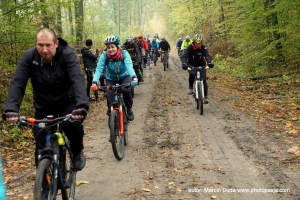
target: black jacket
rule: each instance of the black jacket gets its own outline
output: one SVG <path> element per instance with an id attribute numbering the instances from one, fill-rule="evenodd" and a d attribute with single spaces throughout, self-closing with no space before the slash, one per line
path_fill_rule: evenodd
<path id="1" fill-rule="evenodd" d="M 26 51 L 19 61 L 17 68 L 13 76 L 12 76 L 8 94 L 8 98 L 4 106 L 4 112 L 10 111 L 14 112 L 18 112 L 24 95 L 28 79 L 30 78 L 31 80 L 33 90 L 34 108 L 39 109 L 61 106 L 67 104 L 71 98 L 75 98 L 77 102 L 76 108 L 89 108 L 88 97 L 87 99 L 84 77 L 80 69 L 80 65 L 76 54 L 67 46 L 67 42 L 60 38 L 59 39 L 59 45 L 57 48 L 56 53 L 51 64 L 41 63 L 41 57 L 35 47 Z"/>
<path id="2" fill-rule="evenodd" d="M 182 62 L 186 64 L 187 63 L 190 65 L 195 67 L 204 66 L 205 66 L 207 61 L 207 63 L 211 63 L 211 58 L 205 45 L 202 45 L 200 49 L 196 48 L 195 47 L 192 42 L 192 44 L 188 46 L 188 47 L 184 52 L 181 58 Z"/>
<path id="3" fill-rule="evenodd" d="M 134 63 L 142 61 L 141 60 L 141 53 L 138 46 L 136 45 L 138 44 L 125 42 L 122 46 L 122 49 L 127 50 L 130 55 L 131 58 Z"/>
<path id="4" fill-rule="evenodd" d="M 169 43 L 166 41 L 161 41 L 159 44 L 159 49 L 163 50 L 161 51 L 166 51 L 171 50 Z"/>
<path id="5" fill-rule="evenodd" d="M 96 63 L 99 53 L 96 52 L 95 56 L 88 48 L 84 47 L 81 50 L 82 57 L 85 70 L 90 69 L 94 69 L 92 70 L 96 69 L 97 63 Z"/>

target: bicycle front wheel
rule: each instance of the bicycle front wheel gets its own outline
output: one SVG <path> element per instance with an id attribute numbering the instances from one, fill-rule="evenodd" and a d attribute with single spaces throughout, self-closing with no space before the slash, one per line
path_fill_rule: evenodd
<path id="1" fill-rule="evenodd" d="M 153 61 L 155 67 L 156 65 L 157 58 L 155 52 L 153 55 Z"/>
<path id="2" fill-rule="evenodd" d="M 166 58 L 164 57 L 163 59 L 163 63 L 164 71 L 166 71 Z"/>
<path id="3" fill-rule="evenodd" d="M 132 99 L 133 97 L 134 99 L 134 86 L 131 86 Z"/>
<path id="4" fill-rule="evenodd" d="M 72 170 L 73 168 L 73 164 L 70 151 L 69 149 L 66 149 L 66 147 L 62 147 L 61 163 L 60 162 L 61 170 L 61 175 L 64 181 L 63 186 L 61 189 L 62 199 L 65 200 L 74 200 L 75 196 L 76 180 L 76 171 Z M 70 142 L 66 139 L 65 138 L 66 142 Z"/>
<path id="5" fill-rule="evenodd" d="M 123 158 L 124 154 L 124 134 L 121 136 L 119 132 L 120 132 L 120 118 L 119 113 L 117 110 L 113 110 L 111 113 L 110 118 L 110 135 L 112 147 L 116 159 L 120 160 Z"/>
<path id="6" fill-rule="evenodd" d="M 56 198 L 57 190 L 57 184 L 53 182 L 55 181 L 53 179 L 54 175 L 52 173 L 53 167 L 51 164 L 51 160 L 45 158 L 39 162 L 38 168 L 36 174 L 34 190 L 34 200 L 54 199 Z"/>
<path id="7" fill-rule="evenodd" d="M 95 101 L 97 102 L 99 98 L 98 91 L 97 89 L 95 92 L 94 90 Z"/>
<path id="8" fill-rule="evenodd" d="M 203 115 L 203 110 L 204 98 L 203 83 L 201 82 L 199 82 L 197 88 L 198 86 L 197 90 L 198 88 L 198 97 L 199 107 L 200 115 Z"/>

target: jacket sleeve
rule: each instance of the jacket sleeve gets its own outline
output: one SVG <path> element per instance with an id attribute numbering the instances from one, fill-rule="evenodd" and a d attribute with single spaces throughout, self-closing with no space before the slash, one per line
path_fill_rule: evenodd
<path id="1" fill-rule="evenodd" d="M 128 72 L 132 79 L 133 76 L 136 76 L 135 72 L 133 68 L 133 65 L 132 60 L 128 52 L 123 50 L 124 59 L 124 63 L 126 68 Z"/>
<path id="2" fill-rule="evenodd" d="M 83 57 L 84 56 L 90 59 L 91 60 L 96 61 L 98 57 L 99 53 L 96 52 L 95 56 L 91 51 L 87 50 L 86 49 L 83 53 Z"/>
<path id="3" fill-rule="evenodd" d="M 207 63 L 211 63 L 212 62 L 211 57 L 206 46 L 202 46 L 204 47 L 204 56 L 207 62 Z"/>
<path id="4" fill-rule="evenodd" d="M 107 57 L 106 51 L 103 51 L 103 52 L 100 57 L 98 61 L 95 73 L 93 78 L 93 82 L 98 82 L 100 77 L 102 73 L 104 68 L 105 68 L 106 57 Z"/>
<path id="5" fill-rule="evenodd" d="M 27 83 L 28 80 L 30 76 L 30 65 L 32 62 L 33 55 L 33 51 L 32 51 L 27 50 L 21 58 L 18 64 L 15 72 L 10 81 L 10 84 L 8 92 L 8 97 L 6 102 L 4 106 L 4 112 L 10 111 L 15 112 L 19 112 L 19 109 L 24 96 Z"/>
<path id="6" fill-rule="evenodd" d="M 77 108 L 81 108 L 83 107 L 88 110 L 89 108 L 89 102 L 86 93 L 86 86 L 83 73 L 81 72 L 80 67 L 79 61 L 76 55 L 70 48 L 66 48 L 63 52 L 63 54 L 67 69 L 69 77 L 73 85 L 75 93 L 75 97 L 77 102 L 76 106 Z"/>

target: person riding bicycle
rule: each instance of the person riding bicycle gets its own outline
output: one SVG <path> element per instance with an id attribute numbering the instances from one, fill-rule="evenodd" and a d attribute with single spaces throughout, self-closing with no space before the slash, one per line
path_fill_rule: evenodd
<path id="1" fill-rule="evenodd" d="M 141 54 L 141 62 L 143 58 L 144 59 L 143 57 L 146 55 L 146 49 L 144 47 L 143 43 L 138 40 L 141 40 L 137 37 L 134 37 L 134 42 L 139 48 L 139 50 Z M 143 77 L 143 70 L 142 63 L 140 63 L 139 68 L 139 82 L 144 82 Z"/>
<path id="2" fill-rule="evenodd" d="M 169 44 L 165 38 L 166 37 L 161 37 L 161 41 L 159 45 L 159 50 L 165 51 L 166 53 L 166 58 L 167 66 L 168 68 L 169 58 L 169 53 L 171 49 L 170 45 Z"/>
<path id="3" fill-rule="evenodd" d="M 142 54 L 142 58 L 145 64 L 146 63 L 147 63 L 148 46 L 148 45 L 145 39 L 142 34 L 139 34 L 138 36 L 138 40 L 137 44 L 140 45 L 138 44 L 142 44 L 143 47 L 145 51 L 145 54 Z"/>
<path id="4" fill-rule="evenodd" d="M 81 170 L 85 167 L 86 161 L 83 152 L 83 143 L 84 129 L 82 123 L 86 116 L 89 108 L 89 103 L 86 92 L 84 76 L 81 71 L 79 62 L 77 56 L 71 49 L 66 41 L 57 37 L 54 31 L 48 28 L 42 28 L 37 31 L 35 36 L 36 42 L 36 46 L 26 51 L 21 58 L 14 74 L 11 79 L 7 100 L 4 106 L 3 119 L 9 122 L 17 122 L 19 118 L 19 110 L 25 91 L 28 79 L 31 79 L 35 112 L 34 118 L 39 119 L 43 119 L 50 115 L 56 117 L 71 114 L 76 121 L 71 123 L 65 123 L 60 126 L 70 141 L 70 147 L 74 157 L 74 169 Z M 43 149 L 45 145 L 45 137 L 47 130 L 34 126 L 33 131 L 36 140 L 35 157 L 36 168 L 38 166 L 37 159 L 37 153 L 39 149 Z"/>
<path id="5" fill-rule="evenodd" d="M 190 46 L 192 42 L 193 42 L 190 38 L 189 36 L 186 36 L 184 41 L 182 43 L 181 47 L 181 51 L 184 51 L 188 48 L 189 44 Z"/>
<path id="6" fill-rule="evenodd" d="M 120 45 L 120 41 L 119 37 L 115 35 L 105 37 L 104 44 L 106 45 L 107 51 L 103 52 L 98 61 L 95 74 L 93 80 L 92 89 L 97 87 L 96 83 L 100 76 L 104 68 L 106 68 L 106 85 L 108 86 L 118 84 L 124 84 L 134 82 L 138 82 L 138 80 L 134 70 L 132 60 L 127 50 L 122 50 L 119 45 Z M 128 112 L 128 120 L 134 120 L 134 114 L 132 108 L 133 103 L 131 87 L 127 88 L 122 88 L 123 98 L 124 96 L 124 102 Z M 107 107 L 108 105 L 107 115 L 111 114 L 110 113 L 110 106 L 114 101 L 114 91 L 110 90 L 106 90 L 107 102 Z"/>
<path id="7" fill-rule="evenodd" d="M 206 46 L 203 43 L 203 38 L 201 34 L 196 34 L 193 39 L 192 43 L 186 50 L 183 54 L 182 57 L 182 67 L 185 71 L 186 70 L 188 69 L 188 65 L 196 67 L 209 65 L 207 66 L 213 69 L 214 65 L 215 64 L 212 64 L 211 56 L 210 56 Z M 201 78 L 203 79 L 204 87 L 204 101 L 205 103 L 209 103 L 208 98 L 208 87 L 206 79 L 206 69 L 202 69 L 201 72 Z M 189 88 L 188 93 L 189 95 L 193 94 L 193 84 L 195 79 L 196 71 L 195 69 L 191 69 L 193 70 L 188 70 L 189 76 L 188 82 L 189 84 Z"/>
<path id="8" fill-rule="evenodd" d="M 159 43 L 157 42 L 155 38 L 153 38 L 150 43 L 150 44 L 154 49 L 155 54 L 156 52 L 156 58 L 158 59 L 159 56 L 158 51 L 159 47 Z"/>
<path id="9" fill-rule="evenodd" d="M 133 42 L 133 38 L 132 36 L 128 36 L 126 39 L 126 42 L 122 45 L 122 49 L 123 49 L 127 50 L 131 58 L 133 63 L 133 67 L 137 76 L 138 76 L 138 79 L 140 79 L 139 68 L 140 68 L 141 58 L 141 54 L 139 49 L 137 45 Z"/>
<path id="10" fill-rule="evenodd" d="M 178 49 L 178 54 L 179 56 L 179 51 L 180 53 L 182 42 L 183 44 L 182 38 L 179 38 L 177 42 L 176 43 L 176 49 Z"/>
<path id="11" fill-rule="evenodd" d="M 91 39 L 87 39 L 86 42 L 86 47 L 83 47 L 81 50 L 82 58 L 87 79 L 87 85 L 86 92 L 89 99 L 90 100 L 91 100 L 90 93 L 90 88 L 92 84 L 93 76 L 93 70 L 94 72 L 97 64 L 96 60 L 97 61 L 99 54 L 99 49 L 96 49 L 96 54 L 94 55 L 90 50 L 93 44 L 92 40 Z"/>

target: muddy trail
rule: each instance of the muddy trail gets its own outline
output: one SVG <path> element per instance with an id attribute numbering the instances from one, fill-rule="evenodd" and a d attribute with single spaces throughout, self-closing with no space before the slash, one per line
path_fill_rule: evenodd
<path id="1" fill-rule="evenodd" d="M 76 188 L 76 200 L 89 200 L 110 199 L 114 200 L 125 199 L 135 200 L 188 199 L 242 199 L 246 200 L 261 199 L 267 200 L 288 199 L 300 199 L 298 173 L 282 163 L 282 157 L 286 154 L 278 151 L 281 141 L 275 136 L 270 136 L 264 127 L 258 125 L 254 120 L 235 109 L 230 108 L 220 100 L 223 89 L 211 80 L 215 79 L 212 68 L 208 73 L 209 95 L 210 103 L 204 106 L 204 115 L 200 115 L 193 97 L 187 95 L 188 72 L 182 70 L 178 56 L 170 56 L 170 67 L 164 72 L 161 63 L 144 70 L 144 82 L 135 88 L 134 107 L 135 120 L 129 125 L 129 143 L 125 148 L 125 156 L 120 162 L 114 157 L 110 143 L 108 142 L 109 132 L 106 113 L 106 102 L 103 96 L 98 102 L 92 102 L 88 117 L 85 123 L 85 152 L 87 163 L 83 171 L 77 174 L 77 181 L 87 181 Z M 27 183 L 27 192 L 31 186 Z"/>

